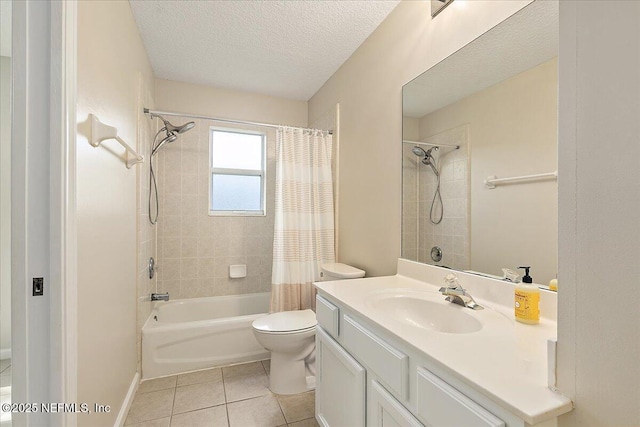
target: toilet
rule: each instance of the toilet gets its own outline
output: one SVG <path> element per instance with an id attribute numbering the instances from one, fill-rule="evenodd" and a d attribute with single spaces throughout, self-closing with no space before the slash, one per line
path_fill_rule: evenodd
<path id="1" fill-rule="evenodd" d="M 304 392 L 315 388 L 315 332 L 317 323 L 315 313 L 309 309 L 274 313 L 255 320 L 252 324 L 254 335 L 261 345 L 271 352 L 271 362 L 269 379 L 270 383 L 269 387 L 272 392 L 278 394 L 295 394 Z M 361 278 L 365 276 L 365 271 L 340 263 L 329 263 L 321 266 L 321 281 L 328 281 Z"/>

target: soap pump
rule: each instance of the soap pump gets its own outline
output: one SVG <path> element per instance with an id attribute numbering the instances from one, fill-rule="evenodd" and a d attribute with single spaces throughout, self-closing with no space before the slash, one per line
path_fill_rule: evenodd
<path id="1" fill-rule="evenodd" d="M 530 268 L 532 267 L 528 266 L 524 267 L 520 266 L 522 267 L 518 267 L 518 269 L 523 269 L 525 270 L 525 274 L 522 279 L 523 284 L 524 283 L 530 284 L 534 281 L 532 281 L 532 277 L 529 274 Z"/>
<path id="2" fill-rule="evenodd" d="M 515 291 L 515 317 L 517 321 L 528 324 L 535 324 L 539 323 L 539 308 L 540 292 L 537 286 L 532 284 L 532 278 L 529 274 L 530 266 L 518 267 L 525 270 L 525 274 L 522 279 L 522 283 L 516 284 Z"/>

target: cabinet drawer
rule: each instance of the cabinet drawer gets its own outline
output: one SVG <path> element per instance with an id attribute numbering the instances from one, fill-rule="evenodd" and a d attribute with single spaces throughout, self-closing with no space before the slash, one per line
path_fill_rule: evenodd
<path id="1" fill-rule="evenodd" d="M 344 318 L 342 334 L 345 342 L 351 352 L 379 376 L 379 378 L 387 384 L 391 390 L 398 394 L 403 399 L 408 399 L 408 370 L 409 360 L 408 356 L 394 348 L 390 345 L 369 331 L 349 316 L 345 314 Z"/>
<path id="2" fill-rule="evenodd" d="M 434 427 L 448 427 L 467 426 L 490 427 L 505 427 L 504 422 L 432 373 L 423 368 L 418 368 L 417 377 L 417 415 L 425 423 Z"/>
<path id="3" fill-rule="evenodd" d="M 333 337 L 336 338 L 339 336 L 339 308 L 318 294 L 316 297 L 316 316 L 318 324 Z"/>

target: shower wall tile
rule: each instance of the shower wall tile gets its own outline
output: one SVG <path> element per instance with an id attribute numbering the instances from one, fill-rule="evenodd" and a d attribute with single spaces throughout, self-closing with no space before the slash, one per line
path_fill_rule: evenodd
<path id="1" fill-rule="evenodd" d="M 157 277 L 149 278 L 148 264 L 151 257 L 156 257 L 156 252 L 159 248 L 155 226 L 151 225 L 148 218 L 149 174 L 150 163 L 146 159 L 150 158 L 151 142 L 155 134 L 155 123 L 142 113 L 142 106 L 153 106 L 151 95 L 142 90 L 140 100 L 137 134 L 137 151 L 144 156 L 145 161 L 135 166 L 137 183 L 136 187 L 137 239 L 136 263 L 137 267 L 136 282 L 136 333 L 137 367 L 139 373 L 141 369 L 141 329 L 151 313 L 153 306 L 148 297 L 150 293 L 156 291 Z"/>
<path id="2" fill-rule="evenodd" d="M 225 217 L 208 215 L 209 195 L 209 121 L 195 120 L 196 126 L 193 130 L 181 135 L 178 140 L 166 146 L 158 155 L 158 176 L 161 212 L 157 229 L 158 235 L 158 286 L 165 292 L 169 292 L 172 299 L 239 294 L 270 291 L 271 281 L 275 196 L 275 131 L 267 131 L 267 204 L 265 217 Z M 229 279 L 229 267 L 233 264 L 247 264 L 247 278 Z M 192 119 L 176 117 L 175 122 L 187 121 Z"/>
<path id="3" fill-rule="evenodd" d="M 417 197 L 414 202 L 405 198 L 405 204 L 414 204 L 418 216 L 416 237 L 417 241 L 403 233 L 403 253 L 414 255 L 414 247 L 418 261 L 433 264 L 443 265 L 462 270 L 468 269 L 470 264 L 469 219 L 468 197 L 469 193 L 469 127 L 465 125 L 422 140 L 436 144 L 453 144 L 460 145 L 460 149 L 452 151 L 440 151 L 439 164 L 441 181 L 440 186 L 444 212 L 442 221 L 437 225 L 430 222 L 430 212 L 434 193 L 437 188 L 437 180 L 431 169 L 418 163 L 415 169 L 417 184 Z M 437 245 L 442 250 L 443 256 L 437 263 L 431 259 L 431 248 Z M 403 220 L 408 222 L 411 218 L 409 214 L 405 215 L 403 209 Z M 413 229 L 408 225 L 402 229 L 408 232 Z M 411 207 L 404 209 L 409 212 Z M 406 177 L 408 172 L 404 172 Z"/>

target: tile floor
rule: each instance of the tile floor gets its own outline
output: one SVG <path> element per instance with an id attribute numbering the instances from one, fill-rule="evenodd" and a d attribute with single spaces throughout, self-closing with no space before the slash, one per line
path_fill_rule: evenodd
<path id="1" fill-rule="evenodd" d="M 11 402 L 11 359 L 4 359 L 0 361 L 0 403 L 2 404 Z M 7 427 L 11 426 L 11 413 L 0 412 L 0 427 Z"/>
<path id="2" fill-rule="evenodd" d="M 139 386 L 125 422 L 126 427 L 198 427 L 202 426 L 219 427 L 276 427 L 280 426 L 299 427 L 318 427 L 315 417 L 315 391 L 294 395 L 275 395 L 268 389 L 269 361 L 263 361 L 212 369 L 146 381 Z"/>

